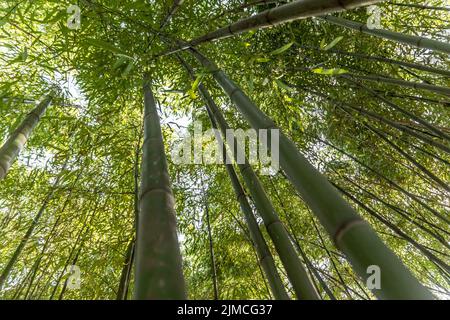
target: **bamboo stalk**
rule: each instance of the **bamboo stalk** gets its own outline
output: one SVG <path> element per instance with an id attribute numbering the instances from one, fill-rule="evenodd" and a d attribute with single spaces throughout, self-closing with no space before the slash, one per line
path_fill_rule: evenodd
<path id="1" fill-rule="evenodd" d="M 120 278 L 118 292 L 117 290 L 116 300 L 126 300 L 127 298 L 128 288 L 128 284 L 130 280 L 131 273 L 133 262 L 135 243 L 134 239 L 132 239 L 129 243 L 127 247 L 124 261 Z"/>
<path id="2" fill-rule="evenodd" d="M 313 137 L 318 141 L 334 149 L 339 152 L 348 157 L 360 165 L 373 173 L 377 176 L 388 182 L 390 185 L 406 196 L 422 206 L 430 212 L 435 216 L 443 221 L 448 224 L 450 224 L 450 220 L 429 206 L 421 200 L 414 194 L 406 190 L 402 187 L 392 180 L 388 178 L 376 170 L 362 162 L 362 161 L 340 148 L 328 142 L 317 137 Z M 422 218 L 420 220 L 430 225 L 435 228 L 437 227 L 430 222 Z"/>
<path id="3" fill-rule="evenodd" d="M 27 141 L 34 128 L 36 127 L 40 119 L 45 112 L 47 108 L 50 104 L 52 97 L 47 95 L 38 105 L 38 106 L 29 113 L 18 127 L 13 132 L 8 139 L 0 149 L 0 180 L 4 179 L 10 168 L 14 162 Z"/>
<path id="4" fill-rule="evenodd" d="M 366 123 L 365 126 L 368 128 L 378 136 L 384 141 L 386 142 L 394 149 L 422 172 L 426 175 L 434 182 L 438 185 L 442 187 L 445 191 L 450 192 L 450 186 L 445 182 L 421 164 L 411 156 L 400 148 L 400 147 L 387 138 L 384 133 L 383 133 L 371 126 Z"/>
<path id="5" fill-rule="evenodd" d="M 170 21 L 175 13 L 183 3 L 185 1 L 183 0 L 174 0 L 172 6 L 169 11 L 167 15 L 163 20 L 160 25 L 160 30 L 162 30 Z"/>
<path id="6" fill-rule="evenodd" d="M 366 24 L 364 24 L 357 22 L 329 15 L 330 16 L 324 16 L 320 18 L 336 25 L 344 27 L 367 34 L 394 41 L 407 44 L 415 47 L 422 48 L 445 53 L 450 53 L 450 44 L 431 39 L 426 38 L 424 37 L 408 35 L 388 30 L 380 29 L 369 29 Z"/>
<path id="7" fill-rule="evenodd" d="M 450 7 L 444 7 L 434 6 L 415 4 L 405 3 L 389 2 L 390 5 L 400 6 L 414 8 L 424 10 L 433 10 L 450 11 Z"/>
<path id="8" fill-rule="evenodd" d="M 429 259 L 434 262 L 438 264 L 446 270 L 450 270 L 449 266 L 443 261 L 437 257 L 419 243 L 409 236 L 398 227 L 387 219 L 382 216 L 373 209 L 369 207 L 362 202 L 343 188 L 333 182 L 333 185 L 349 198 L 370 214 L 380 221 L 389 228 L 396 233 L 406 241 L 410 243 L 420 251 L 424 255 Z"/>
<path id="9" fill-rule="evenodd" d="M 75 252 L 78 247 L 78 252 L 80 252 L 89 230 L 92 221 L 95 216 L 98 212 L 99 203 L 94 201 L 94 207 L 91 214 L 86 216 L 83 220 L 81 228 L 78 233 L 75 241 L 65 262 L 64 267 L 57 278 L 56 282 L 53 285 L 53 289 L 48 300 L 52 300 L 56 294 L 60 283 L 62 279 L 66 272 L 70 262 L 74 260 L 76 256 Z M 66 286 L 66 282 L 64 282 L 63 287 Z M 41 295 L 45 292 L 43 290 L 40 295 Z M 53 279 L 49 280 L 53 283 Z"/>
<path id="10" fill-rule="evenodd" d="M 421 140 L 424 142 L 434 146 L 450 154 L 450 148 L 424 135 L 419 133 L 412 129 L 407 126 L 402 125 L 390 120 L 385 118 L 378 114 L 354 105 L 349 103 L 334 99 L 323 94 L 318 92 L 313 93 L 331 102 L 336 106 L 342 109 L 349 109 L 354 110 L 364 115 L 369 118 L 375 119 L 382 123 L 386 124 L 400 131 L 404 132 Z"/>
<path id="11" fill-rule="evenodd" d="M 387 63 L 415 69 L 427 72 L 445 76 L 450 77 L 450 71 L 433 67 L 427 66 L 420 64 L 411 62 L 407 62 L 388 58 L 380 56 L 368 55 L 360 53 L 350 52 L 345 51 L 332 48 L 328 50 L 324 51 L 317 47 L 301 45 L 300 47 L 308 49 L 312 49 L 320 52 L 338 54 L 336 55 L 354 57 L 369 60 Z"/>
<path id="12" fill-rule="evenodd" d="M 272 205 L 255 173 L 246 159 L 245 164 L 239 164 L 238 166 L 255 203 L 257 209 L 263 219 L 270 237 L 271 237 L 293 287 L 299 299 L 317 299 L 319 298 L 291 242 L 284 226 L 279 219 L 278 215 Z M 223 134 L 226 135 L 226 130 L 229 129 L 224 118 L 208 93 L 203 89 L 201 94 L 205 96 L 205 100 L 209 101 L 208 105 L 211 109 L 211 113 L 218 124 Z M 235 157 L 238 152 L 234 152 Z M 235 141 L 234 145 L 237 145 Z"/>
<path id="13" fill-rule="evenodd" d="M 203 189 L 203 193 L 204 197 L 203 196 L 204 207 L 207 225 L 208 238 L 209 246 L 209 250 L 211 262 L 212 276 L 214 296 L 214 300 L 218 300 L 219 298 L 217 279 L 217 274 L 215 257 L 213 240 L 212 236 L 210 219 L 209 204 L 208 205 L 207 191 Z M 204 183 L 202 179 L 202 184 L 204 187 Z"/>
<path id="14" fill-rule="evenodd" d="M 240 182 L 232 164 L 227 164 L 226 168 L 242 211 L 254 246 L 261 266 L 269 284 L 273 296 L 278 300 L 290 300 L 289 296 L 286 291 L 283 283 L 278 273 L 273 257 L 261 232 L 257 221 L 253 213 L 244 190 Z M 209 109 L 208 111 L 209 116 L 214 128 L 218 128 L 216 122 Z"/>
<path id="15" fill-rule="evenodd" d="M 291 218 L 289 214 L 285 208 L 285 206 L 280 196 L 272 179 L 270 180 L 272 187 L 272 191 L 275 195 L 286 217 L 286 220 L 290 230 L 290 236 L 292 237 L 293 241 L 297 248 L 305 263 L 309 270 L 319 282 L 324 290 L 331 300 L 336 300 L 336 298 L 326 283 L 314 267 L 312 263 L 304 251 L 301 246 L 298 238 L 295 232 L 294 227 L 291 222 Z M 317 286 L 316 289 L 317 291 Z"/>
<path id="16" fill-rule="evenodd" d="M 151 90 L 149 77 L 145 74 L 143 87 L 144 97 L 144 131 L 143 154 L 141 176 L 139 222 L 136 244 L 136 265 L 135 276 L 134 299 L 186 299 L 185 284 L 182 269 L 181 255 L 177 237 L 176 222 L 174 207 L 174 198 L 171 190 L 163 139 L 155 101 Z"/>
<path id="17" fill-rule="evenodd" d="M 405 109 L 396 104 L 390 100 L 381 95 L 372 89 L 357 81 L 356 82 L 353 78 L 338 76 L 344 79 L 355 84 L 368 92 L 373 96 L 384 102 L 384 103 L 407 116 L 411 119 L 421 124 L 432 132 L 445 139 L 450 142 L 450 135 L 437 128 L 424 119 Z"/>
<path id="18" fill-rule="evenodd" d="M 382 271 L 381 278 L 381 290 L 373 289 L 373 293 L 381 298 L 392 299 L 431 299 L 435 298 L 412 275 L 393 252 L 388 249 L 374 231 L 342 197 L 329 181 L 316 170 L 297 149 L 293 142 L 280 131 L 280 165 L 301 196 L 318 218 L 338 247 L 345 253 L 352 264 L 357 274 L 364 280 L 368 279 L 367 268 L 372 265 L 378 265 Z M 276 128 L 275 123 L 262 112 L 258 108 L 231 79 L 213 63 L 196 50 L 191 48 L 192 53 L 204 67 L 210 71 L 215 79 L 254 129 L 265 129 Z"/>
<path id="19" fill-rule="evenodd" d="M 425 83 L 420 83 L 391 78 L 374 75 L 364 75 L 352 74 L 350 75 L 344 74 L 343 77 L 355 77 L 359 79 L 364 80 L 393 84 L 405 87 L 416 89 L 420 89 L 427 90 L 432 92 L 446 95 L 450 97 L 450 88 L 446 87 L 443 87 Z"/>
<path id="20" fill-rule="evenodd" d="M 277 214 L 266 194 L 258 178 L 249 164 L 247 159 L 245 159 L 245 164 L 238 165 L 246 184 L 249 189 L 255 203 L 256 208 L 262 217 L 268 232 L 275 245 L 276 249 L 285 268 L 292 285 L 299 299 L 317 299 L 319 298 L 290 240 L 286 230 L 279 219 Z M 224 147 L 224 160 L 226 164 L 227 170 L 251 234 L 251 237 L 256 247 L 260 261 L 268 279 L 273 294 L 276 299 L 289 299 L 275 266 L 273 258 L 261 233 L 257 222 L 240 183 L 235 172 L 232 164 L 227 163 L 226 158 L 226 150 L 220 135 L 217 138 L 220 147 Z M 215 129 L 218 125 L 224 136 L 229 128 L 223 116 L 209 93 L 203 85 L 200 83 L 198 88 L 201 95 L 205 102 L 210 120 Z M 178 55 L 176 55 L 193 79 L 194 75 L 192 68 Z M 237 146 L 236 140 L 233 146 Z M 238 152 L 234 152 L 235 157 Z"/>
<path id="21" fill-rule="evenodd" d="M 225 160 L 227 158 L 225 146 L 222 139 L 218 135 L 217 139 L 220 148 L 224 149 L 224 160 L 226 164 L 227 171 L 229 176 L 238 201 L 249 229 L 250 235 L 258 255 L 260 264 L 266 276 L 273 295 L 275 299 L 284 300 L 290 300 L 289 296 L 286 291 L 276 268 L 274 260 L 260 229 L 247 198 L 244 190 L 240 182 L 232 164 L 227 163 Z M 222 132 L 225 135 L 227 125 L 224 118 L 219 115 L 220 119 L 217 119 L 213 114 L 219 110 L 206 88 L 200 83 L 198 88 L 203 99 L 204 99 L 210 120 L 214 129 L 217 129 L 218 122 Z M 195 78 L 192 68 L 177 54 L 178 58 L 194 80 Z M 267 228 L 270 229 L 269 235 L 273 235 L 274 232 L 279 232 L 278 229 Z M 267 216 L 260 211 L 261 207 L 257 205 L 257 209 L 263 218 Z M 299 288 L 297 292 L 303 296 L 303 294 Z M 286 258 L 281 260 L 285 262 Z M 280 236 L 280 239 L 285 237 Z M 294 283 L 297 285 L 294 278 Z M 252 171 L 251 169 L 246 171 Z M 295 256 L 293 260 L 295 261 Z"/>
<path id="22" fill-rule="evenodd" d="M 348 10 L 380 2 L 383 0 L 298 0 L 287 4 L 277 7 L 238 21 L 234 23 L 194 39 L 187 43 L 179 47 L 157 55 L 158 56 L 167 55 L 196 46 L 202 43 L 225 38 L 252 30 L 265 28 L 296 20 L 337 12 L 344 10 Z"/>

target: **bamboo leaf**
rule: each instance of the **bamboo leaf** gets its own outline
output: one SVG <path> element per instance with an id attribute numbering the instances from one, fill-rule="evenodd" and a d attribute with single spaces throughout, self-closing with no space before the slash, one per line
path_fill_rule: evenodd
<path id="1" fill-rule="evenodd" d="M 122 77 L 126 77 L 131 71 L 134 67 L 134 61 L 130 61 L 127 66 L 124 70 L 121 75 Z"/>
<path id="2" fill-rule="evenodd" d="M 125 54 L 125 52 L 124 52 L 110 43 L 100 40 L 91 38 L 87 38 L 86 40 L 85 38 L 85 42 L 93 46 L 118 54 Z"/>
<path id="3" fill-rule="evenodd" d="M 275 82 L 278 87 L 287 91 L 293 92 L 297 91 L 295 89 L 289 86 L 280 80 L 279 79 L 275 79 Z"/>
<path id="4" fill-rule="evenodd" d="M 348 71 L 344 69 L 337 68 L 327 69 L 321 67 L 319 68 L 312 69 L 313 72 L 317 74 L 328 75 L 338 75 L 348 73 Z"/>
<path id="5" fill-rule="evenodd" d="M 327 45 L 323 47 L 321 43 L 321 46 L 322 50 L 326 51 L 329 50 L 335 46 L 345 37 L 341 36 L 338 36 L 340 37 L 335 38 L 332 42 Z"/>
<path id="6" fill-rule="evenodd" d="M 277 55 L 281 54 L 291 48 L 291 47 L 294 43 L 295 42 L 291 42 L 271 52 L 270 55 Z"/>

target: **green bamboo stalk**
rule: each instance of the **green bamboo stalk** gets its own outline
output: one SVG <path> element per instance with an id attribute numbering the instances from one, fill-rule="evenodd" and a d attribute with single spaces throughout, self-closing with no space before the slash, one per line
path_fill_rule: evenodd
<path id="1" fill-rule="evenodd" d="M 238 201 L 246 222 L 254 246 L 261 266 L 269 284 L 273 296 L 278 300 L 289 300 L 290 298 L 286 291 L 283 283 L 278 273 L 273 257 L 263 236 L 259 228 L 259 226 L 251 208 L 244 190 L 240 182 L 232 164 L 225 164 Z M 216 121 L 208 109 L 209 116 L 214 128 L 217 128 Z"/>
<path id="2" fill-rule="evenodd" d="M 226 148 L 219 134 L 216 138 L 219 144 L 219 148 L 223 148 L 224 152 L 223 154 L 224 160 L 231 182 L 250 232 L 250 236 L 253 242 L 265 274 L 272 292 L 275 299 L 288 300 L 289 298 L 282 281 L 277 271 L 274 260 L 260 229 L 252 210 L 249 204 L 244 190 L 239 180 L 232 164 L 226 162 L 227 157 Z M 262 188 L 258 179 L 246 160 L 247 165 L 239 167 L 246 181 L 247 185 L 260 187 L 258 188 L 249 188 L 251 192 L 263 192 L 261 196 L 254 195 L 254 199 L 259 200 L 256 205 L 258 211 L 263 218 L 270 236 L 274 242 L 278 252 L 280 252 L 279 246 L 292 246 L 292 243 L 285 243 L 286 235 L 286 230 L 283 231 L 275 226 L 279 224 L 272 222 L 279 221 L 276 217 L 272 217 L 275 212 L 273 208 L 267 214 L 265 208 L 267 201 L 271 205 Z M 298 267 L 296 264 L 301 263 L 293 250 L 287 250 L 287 253 L 294 256 L 281 258 L 282 253 L 279 253 L 284 266 L 289 265 L 291 271 L 290 274 L 294 273 L 293 287 L 297 295 L 314 298 L 314 294 L 307 293 L 303 294 L 303 290 L 312 290 L 308 286 L 309 278 L 305 281 L 302 280 L 303 273 L 295 274 Z M 198 87 L 201 96 L 205 103 L 207 112 L 214 129 L 217 129 L 218 124 L 224 136 L 226 136 L 227 124 L 211 96 L 205 87 L 200 83 Z M 194 73 L 191 67 L 177 54 L 176 56 L 188 72 L 192 79 L 196 79 Z M 306 289 L 302 289 L 304 281 Z M 264 202 L 262 206 L 260 202 Z"/>
<path id="3" fill-rule="evenodd" d="M 185 283 L 182 271 L 182 264 L 180 250 L 177 236 L 174 200 L 171 188 L 160 123 L 155 101 L 151 90 L 149 77 L 145 74 L 143 87 L 144 97 L 144 131 L 143 154 L 141 177 L 139 223 L 136 244 L 136 266 L 135 275 L 134 298 L 139 300 L 148 299 L 186 299 Z"/>
<path id="4" fill-rule="evenodd" d="M 446 87 L 443 87 L 425 83 L 420 83 L 391 78 L 374 75 L 366 75 L 350 74 L 352 75 L 345 74 L 344 77 L 354 77 L 363 80 L 365 80 L 393 84 L 400 86 L 416 89 L 420 89 L 427 90 L 432 92 L 446 95 L 450 95 L 450 88 Z"/>
<path id="5" fill-rule="evenodd" d="M 421 164 L 415 159 L 386 137 L 385 134 L 371 126 L 366 123 L 365 126 L 368 128 L 394 149 L 427 176 L 438 185 L 442 187 L 445 191 L 450 192 L 450 186 L 445 182 Z"/>
<path id="6" fill-rule="evenodd" d="M 130 280 L 134 254 L 135 242 L 133 238 L 129 243 L 126 250 L 125 259 L 123 265 L 120 279 L 119 284 L 119 286 L 116 297 L 116 300 L 127 300 L 128 286 Z"/>
<path id="7" fill-rule="evenodd" d="M 328 21 L 333 24 L 344 27 L 367 34 L 394 41 L 407 44 L 415 47 L 427 49 L 434 51 L 446 53 L 450 54 L 450 44 L 430 39 L 424 37 L 408 35 L 392 31 L 381 29 L 369 29 L 366 24 L 364 24 L 357 22 L 329 15 L 320 17 L 322 19 Z"/>
<path id="8" fill-rule="evenodd" d="M 387 248 L 368 223 L 364 221 L 322 174 L 315 169 L 297 149 L 296 145 L 280 131 L 280 165 L 303 199 L 310 207 L 325 228 L 337 247 L 345 253 L 358 275 L 364 280 L 368 279 L 367 268 L 372 265 L 378 265 L 381 270 L 381 290 L 373 289 L 373 293 L 380 298 L 391 299 L 433 299 L 432 294 L 417 281 L 394 253 Z M 192 53 L 204 67 L 210 71 L 215 79 L 254 129 L 265 129 L 276 128 L 275 123 L 261 111 L 223 71 L 196 50 L 191 48 Z"/>
<path id="9" fill-rule="evenodd" d="M 386 181 L 393 187 L 406 196 L 422 206 L 438 218 L 445 222 L 445 223 L 450 224 L 450 220 L 429 206 L 424 202 L 418 198 L 418 196 L 406 190 L 402 187 L 392 180 L 388 178 L 379 172 L 352 155 L 340 148 L 328 142 L 317 137 L 313 137 L 318 141 L 332 148 L 353 160 L 354 161 L 377 176 Z M 428 224 L 434 228 L 438 227 L 436 226 L 422 217 L 418 219 Z"/>
<path id="10" fill-rule="evenodd" d="M 300 47 L 314 50 L 326 53 L 331 53 L 336 54 L 342 56 L 346 56 L 359 58 L 392 64 L 415 69 L 427 72 L 445 76 L 450 77 L 450 71 L 433 67 L 427 66 L 420 64 L 411 62 L 407 62 L 388 58 L 380 56 L 369 55 L 358 53 L 353 52 L 349 52 L 332 48 L 325 51 L 317 47 L 301 45 Z"/>
<path id="11" fill-rule="evenodd" d="M 364 115 L 369 118 L 375 119 L 382 123 L 386 124 L 400 131 L 404 132 L 440 149 L 450 154 L 450 148 L 426 136 L 421 134 L 410 128 L 385 118 L 378 114 L 354 105 L 349 103 L 334 99 L 324 94 L 318 92 L 314 92 L 315 95 L 322 97 L 327 100 L 331 102 L 336 106 L 342 109 L 348 110 L 349 109 L 354 110 Z"/>
<path id="12" fill-rule="evenodd" d="M 244 164 L 237 164 L 253 199 L 256 207 L 262 218 L 283 264 L 296 294 L 299 299 L 320 299 L 301 262 L 285 228 L 281 222 L 271 202 L 267 196 L 258 178 L 246 159 Z M 218 124 L 224 136 L 226 136 L 226 130 L 230 129 L 227 124 L 225 119 L 207 91 L 199 85 L 199 89 L 207 104 L 210 109 L 210 112 Z M 238 152 L 234 152 L 235 157 Z M 236 140 L 234 145 L 237 145 Z"/>
<path id="13" fill-rule="evenodd" d="M 162 30 L 170 21 L 175 13 L 183 3 L 185 1 L 183 0 L 174 0 L 172 6 L 169 11 L 167 15 L 163 20 L 160 25 L 160 30 Z"/>
<path id="14" fill-rule="evenodd" d="M 390 5 L 400 6 L 414 8 L 424 10 L 435 10 L 446 11 L 450 11 L 450 7 L 445 7 L 433 6 L 416 4 L 402 3 L 393 2 L 389 2 Z"/>
<path id="15" fill-rule="evenodd" d="M 84 247 L 84 240 L 85 240 L 84 238 L 74 258 L 71 262 L 71 266 L 69 272 L 72 273 L 73 271 L 74 265 L 75 267 L 80 256 L 81 252 Z M 60 293 L 58 297 L 58 300 L 62 300 L 67 288 L 68 282 L 70 278 L 68 277 L 67 277 L 64 282 Z M 64 268 L 67 270 L 68 265 Z M 90 233 L 92 236 L 92 229 Z"/>
<path id="16" fill-rule="evenodd" d="M 18 127 L 13 132 L 8 139 L 0 149 L 0 180 L 4 179 L 10 168 L 16 159 L 18 155 L 24 146 L 33 130 L 37 125 L 40 119 L 45 112 L 47 108 L 50 104 L 52 97 L 47 95 L 38 105 L 38 106 L 29 113 Z"/>
<path id="17" fill-rule="evenodd" d="M 24 299 L 27 299 L 29 293 L 33 284 L 33 282 L 35 278 L 40 265 L 48 246 L 50 243 L 50 239 L 54 236 L 54 232 L 56 228 L 59 224 L 60 218 L 61 220 L 61 214 L 56 220 L 45 241 L 44 245 L 38 258 L 35 262 L 33 266 L 31 271 L 32 273 L 27 289 L 24 295 Z M 20 291 L 19 294 L 20 296 Z"/>
<path id="18" fill-rule="evenodd" d="M 286 220 L 289 227 L 291 237 L 298 250 L 310 272 L 318 280 L 321 285 L 323 289 L 330 298 L 332 300 L 336 300 L 336 298 L 326 283 L 314 267 L 312 263 L 302 248 L 293 226 L 291 222 L 291 218 L 285 207 L 285 206 L 280 196 L 272 179 L 270 180 L 272 187 L 272 191 L 275 195 L 286 217 Z"/>
<path id="19" fill-rule="evenodd" d="M 367 212 L 376 218 L 406 241 L 410 243 L 420 251 L 424 255 L 429 259 L 434 262 L 438 264 L 443 268 L 447 270 L 450 270 L 449 266 L 443 261 L 433 254 L 422 245 L 416 241 L 404 232 L 398 227 L 373 209 L 369 207 L 362 202 L 343 188 L 335 183 L 333 183 L 334 186 L 350 199 L 357 204 Z"/>
<path id="20" fill-rule="evenodd" d="M 84 217 L 81 228 L 78 232 L 74 243 L 64 264 L 64 268 L 62 270 L 59 274 L 55 283 L 53 283 L 53 278 L 50 280 L 53 284 L 53 289 L 48 300 L 53 300 L 58 290 L 59 285 L 67 270 L 72 261 L 74 260 L 77 255 L 75 252 L 78 247 L 78 253 L 79 253 L 87 237 L 90 226 L 95 216 L 98 212 L 99 202 L 94 202 L 94 207 L 91 214 Z M 66 286 L 66 281 L 64 281 L 63 288 Z M 44 294 L 44 289 L 40 295 Z M 62 290 L 60 294 L 61 296 Z"/>
<path id="21" fill-rule="evenodd" d="M 158 56 L 167 55 L 196 46 L 202 43 L 225 38 L 252 30 L 265 28 L 296 20 L 337 12 L 344 10 L 348 10 L 380 2 L 383 0 L 298 0 L 263 12 L 241 20 L 229 25 L 194 39 L 187 43 L 179 45 L 179 47 L 157 55 Z"/>
<path id="22" fill-rule="evenodd" d="M 350 177 L 340 175 L 335 169 L 331 169 L 339 175 L 345 180 L 349 182 L 354 185 L 370 197 L 376 201 L 381 203 L 394 212 L 398 214 L 407 221 L 419 228 L 421 230 L 427 233 L 432 236 L 435 240 L 439 241 L 444 246 L 448 249 L 450 249 L 450 245 L 446 241 L 444 237 L 432 230 L 418 223 L 415 219 L 411 218 L 412 214 L 405 210 L 400 208 L 395 205 L 384 200 L 375 194 L 366 189 L 349 178 Z"/>
<path id="23" fill-rule="evenodd" d="M 211 229 L 210 218 L 209 207 L 207 195 L 207 191 L 203 188 L 203 198 L 205 214 L 208 235 L 209 249 L 210 256 L 211 262 L 212 276 L 214 296 L 214 300 L 218 300 L 219 298 L 217 279 L 217 273 L 215 257 L 214 248 Z M 202 186 L 204 186 L 205 185 L 202 178 Z"/>
<path id="24" fill-rule="evenodd" d="M 348 77 L 344 77 L 338 76 L 348 81 L 353 83 L 362 88 L 368 92 L 373 96 L 384 102 L 384 103 L 407 116 L 411 119 L 421 124 L 432 132 L 445 139 L 450 142 L 450 135 L 449 135 L 420 117 L 409 111 L 403 108 L 376 92 L 372 89 L 357 81 Z"/>

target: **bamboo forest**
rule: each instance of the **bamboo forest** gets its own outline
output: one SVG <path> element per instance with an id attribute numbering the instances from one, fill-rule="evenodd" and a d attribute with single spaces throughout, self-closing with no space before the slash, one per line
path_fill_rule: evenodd
<path id="1" fill-rule="evenodd" d="M 446 0 L 99 0 L 1 0 L 0 9 L 0 300 L 450 300 L 450 6 Z"/>

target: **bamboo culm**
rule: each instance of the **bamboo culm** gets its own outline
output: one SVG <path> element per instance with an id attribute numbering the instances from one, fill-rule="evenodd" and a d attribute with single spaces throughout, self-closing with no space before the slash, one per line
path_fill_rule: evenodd
<path id="1" fill-rule="evenodd" d="M 178 47 L 159 54 L 157 56 L 167 55 L 196 46 L 202 43 L 222 39 L 248 31 L 265 28 L 296 20 L 352 9 L 377 3 L 383 0 L 298 0 L 263 12 L 247 18 L 245 18 L 234 23 L 194 39 L 189 42 L 178 43 Z"/>
<path id="2" fill-rule="evenodd" d="M 52 98 L 51 96 L 46 96 L 38 105 L 38 106 L 29 113 L 22 122 L 14 131 L 8 139 L 0 149 L 0 180 L 4 179 L 10 168 L 14 162 L 27 141 L 30 135 L 39 122 L 40 119 L 47 109 L 51 102 Z"/>
<path id="3" fill-rule="evenodd" d="M 339 26 L 344 27 L 367 34 L 375 36 L 386 39 L 392 40 L 400 43 L 404 43 L 415 47 L 427 49 L 434 51 L 450 54 L 450 44 L 430 39 L 424 37 L 408 35 L 400 33 L 387 30 L 379 29 L 369 29 L 366 24 L 361 23 L 337 17 L 329 15 L 330 16 L 322 16 L 321 19 L 322 19 Z"/>
<path id="4" fill-rule="evenodd" d="M 117 290 L 116 300 L 127 300 L 127 296 L 132 267 L 133 263 L 135 242 L 133 238 L 129 243 L 127 247 L 124 261 L 120 278 L 118 292 Z"/>
<path id="5" fill-rule="evenodd" d="M 232 164 L 226 162 L 226 149 L 222 139 L 221 140 L 220 135 L 217 138 L 219 148 L 223 148 L 224 152 L 224 160 L 226 164 L 227 171 L 231 181 L 234 190 L 242 211 L 250 233 L 250 237 L 254 245 L 262 268 L 268 281 L 270 288 L 275 299 L 282 300 L 290 300 L 289 296 L 286 291 L 282 281 L 278 273 L 273 257 L 261 232 L 246 195 Z M 207 112 L 213 128 L 217 130 L 217 122 L 212 112 L 218 108 L 209 93 L 201 83 L 198 88 L 202 97 L 205 101 Z M 177 54 L 178 58 L 194 80 L 195 77 L 192 68 Z M 225 133 L 226 128 L 221 132 Z"/>
<path id="6" fill-rule="evenodd" d="M 283 283 L 278 273 L 273 257 L 261 232 L 257 221 L 254 215 L 244 190 L 240 182 L 232 164 L 226 164 L 227 171 L 231 181 L 242 212 L 243 212 L 246 223 L 249 230 L 251 240 L 255 248 L 261 266 L 268 281 L 273 296 L 278 300 L 289 300 L 290 298 L 286 291 Z M 207 110 L 214 128 L 217 128 L 215 120 L 210 111 Z"/>
<path id="7" fill-rule="evenodd" d="M 246 159 L 245 164 L 239 164 L 238 166 L 241 172 L 245 182 L 255 203 L 257 209 L 263 219 L 269 234 L 274 243 L 276 249 L 284 266 L 296 294 L 299 299 L 320 299 L 306 272 L 305 268 L 302 264 L 285 228 L 279 219 L 278 215 L 272 205 L 255 173 Z M 226 130 L 229 129 L 223 116 L 215 104 L 211 103 L 211 99 L 209 105 L 212 109 L 211 112 L 218 124 L 223 134 L 226 135 Z M 233 152 L 235 156 L 239 152 Z M 235 141 L 234 146 L 238 145 Z"/>
<path id="8" fill-rule="evenodd" d="M 421 89 L 430 91 L 436 93 L 442 94 L 450 97 L 450 88 L 446 87 L 443 87 L 425 83 L 420 83 L 391 78 L 374 75 L 364 75 L 352 74 L 350 75 L 342 75 L 345 76 L 354 77 L 363 80 L 378 82 L 384 83 L 393 84 L 400 86 L 416 89 Z"/>
<path id="9" fill-rule="evenodd" d="M 183 277 L 181 255 L 177 235 L 176 220 L 174 206 L 174 198 L 171 189 L 159 117 L 154 97 L 151 89 L 149 76 L 145 74 L 143 87 L 144 97 L 144 130 L 143 153 L 141 168 L 141 183 L 139 201 L 140 206 L 139 213 L 137 238 L 136 242 L 134 299 L 140 300 L 147 299 L 186 299 L 185 281 Z"/>
<path id="10" fill-rule="evenodd" d="M 345 51 L 332 48 L 325 51 L 317 47 L 301 45 L 302 48 L 311 49 L 325 53 L 336 54 L 340 56 L 346 56 L 360 58 L 380 62 L 392 64 L 414 69 L 445 76 L 450 78 L 450 71 L 433 67 L 427 66 L 421 64 L 396 60 L 380 56 L 369 55 L 358 53 Z"/>
<path id="11" fill-rule="evenodd" d="M 372 265 L 378 265 L 382 271 L 381 276 L 381 290 L 374 289 L 373 293 L 380 298 L 389 299 L 433 299 L 432 294 L 416 280 L 393 252 L 389 250 L 372 229 L 343 198 L 341 194 L 333 187 L 327 179 L 315 169 L 297 149 L 296 145 L 280 131 L 280 165 L 303 199 L 319 219 L 338 248 L 344 252 L 353 266 L 357 274 L 366 281 L 368 277 L 367 268 Z M 210 71 L 215 79 L 254 129 L 267 129 L 276 128 L 275 123 L 261 111 L 254 104 L 233 81 L 228 78 L 223 71 L 196 50 L 191 48 L 191 52 L 206 69 Z"/>

